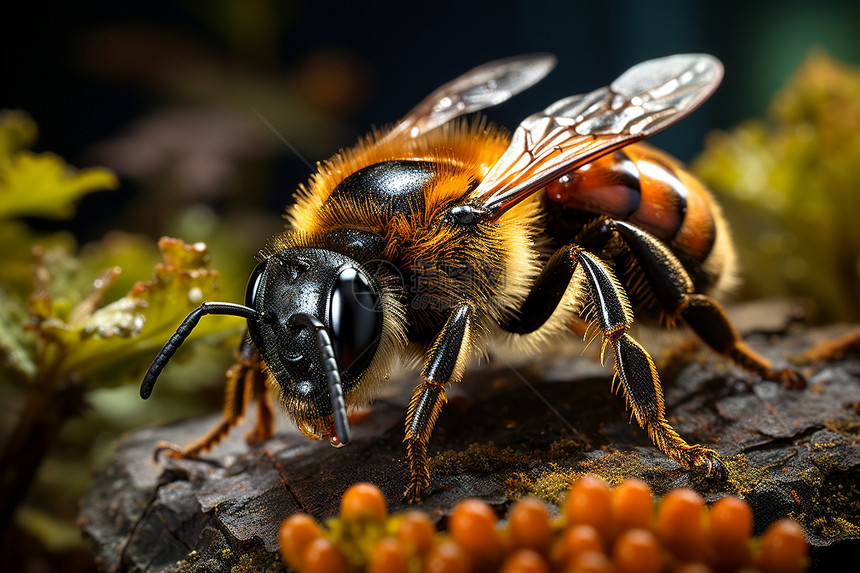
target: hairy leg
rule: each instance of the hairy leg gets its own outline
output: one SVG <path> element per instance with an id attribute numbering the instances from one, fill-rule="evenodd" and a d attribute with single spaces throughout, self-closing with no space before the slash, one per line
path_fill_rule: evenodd
<path id="1" fill-rule="evenodd" d="M 259 354 L 254 346 L 244 338 L 237 351 L 237 361 L 228 371 L 226 377 L 225 401 L 221 420 L 202 437 L 184 446 L 161 442 L 156 449 L 155 456 L 163 452 L 172 457 L 179 458 L 193 458 L 212 449 L 220 443 L 234 427 L 242 422 L 248 404 L 256 397 L 258 405 L 258 415 L 255 425 L 246 436 L 247 442 L 257 444 L 270 438 L 274 433 L 274 416 L 266 385 L 266 375 Z"/>
<path id="2" fill-rule="evenodd" d="M 429 469 L 427 465 L 427 446 L 434 426 L 441 410 L 447 400 L 444 385 L 460 381 L 470 351 L 471 333 L 474 308 L 468 303 L 462 303 L 452 310 L 443 328 L 435 338 L 425 357 L 421 374 L 424 381 L 415 388 L 407 411 L 405 441 L 407 445 L 407 456 L 410 467 L 410 483 L 404 495 L 408 503 L 420 501 L 423 490 L 429 486 Z"/>

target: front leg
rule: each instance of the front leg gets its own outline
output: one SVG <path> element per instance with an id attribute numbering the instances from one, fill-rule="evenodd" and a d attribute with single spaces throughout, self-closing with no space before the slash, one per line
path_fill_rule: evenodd
<path id="1" fill-rule="evenodd" d="M 429 471 L 427 463 L 427 446 L 434 426 L 441 410 L 447 400 L 444 384 L 460 381 L 470 352 L 474 313 L 473 305 L 464 302 L 453 309 L 441 331 L 435 338 L 426 355 L 421 373 L 423 382 L 416 387 L 409 405 L 406 420 L 406 431 L 407 457 L 410 467 L 410 483 L 404 495 L 406 500 L 411 503 L 420 501 L 423 490 L 429 486 Z"/>
<path id="2" fill-rule="evenodd" d="M 162 451 L 172 458 L 194 458 L 218 445 L 231 430 L 243 420 L 248 403 L 257 398 L 258 414 L 254 427 L 249 430 L 245 437 L 249 444 L 256 445 L 270 439 L 274 434 L 274 416 L 266 384 L 267 376 L 265 367 L 256 348 L 246 336 L 240 344 L 237 354 L 237 361 L 227 372 L 224 407 L 221 420 L 202 437 L 184 446 L 163 442 L 158 443 L 155 454 L 157 457 Z"/>

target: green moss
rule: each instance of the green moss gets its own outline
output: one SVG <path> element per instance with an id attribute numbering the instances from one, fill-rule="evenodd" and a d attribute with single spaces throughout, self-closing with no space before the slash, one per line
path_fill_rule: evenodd
<path id="1" fill-rule="evenodd" d="M 582 439 L 568 435 L 564 435 L 551 443 L 544 449 L 532 450 L 525 444 L 500 448 L 496 446 L 476 443 L 471 444 L 464 450 L 450 450 L 438 453 L 429 460 L 431 472 L 435 474 L 456 475 L 467 473 L 498 473 L 504 478 L 508 492 L 513 497 L 536 496 L 550 503 L 560 504 L 572 480 L 572 472 L 562 466 L 569 464 L 589 447 Z"/>
<path id="2" fill-rule="evenodd" d="M 500 448 L 492 445 L 473 443 L 464 450 L 450 450 L 436 454 L 428 462 L 432 473 L 447 475 L 455 475 L 471 472 L 490 473 L 510 468 L 521 469 L 555 461 L 568 460 L 585 451 L 588 446 L 581 439 L 564 434 L 562 437 L 554 441 L 545 449 L 532 450 L 525 444 Z"/>
<path id="3" fill-rule="evenodd" d="M 825 453 L 822 455 L 818 456 L 813 460 L 815 465 L 819 471 L 821 476 L 817 483 L 818 486 L 823 486 L 830 474 L 838 470 L 840 466 L 840 460 L 838 456 L 832 453 Z"/>
<path id="4" fill-rule="evenodd" d="M 473 443 L 464 450 L 450 450 L 438 453 L 429 460 L 430 471 L 435 474 L 454 475 L 471 472 L 489 473 L 515 465 L 527 464 L 531 458 L 528 454 L 510 447 L 500 448 L 489 445 Z"/>
<path id="5" fill-rule="evenodd" d="M 809 524 L 815 532 L 829 539 L 843 539 L 847 537 L 856 537 L 860 536 L 860 526 L 842 517 L 834 515 L 826 515 L 813 520 Z"/>
<path id="6" fill-rule="evenodd" d="M 590 445 L 581 438 L 568 435 L 566 435 L 561 438 L 552 442 L 547 451 L 548 458 L 554 460 L 561 460 L 568 459 L 575 455 L 583 452 L 590 448 Z"/>
<path id="7" fill-rule="evenodd" d="M 803 473 L 802 478 L 816 493 L 816 497 L 810 501 L 810 509 L 796 518 L 802 522 L 817 535 L 832 540 L 860 537 L 860 487 L 857 483 L 855 470 L 851 466 L 847 467 L 840 455 L 829 451 L 831 443 L 813 444 L 813 450 L 819 452 L 813 458 L 814 467 Z"/>
<path id="8" fill-rule="evenodd" d="M 173 573 L 182 573 L 189 570 L 199 571 L 224 570 L 229 567 L 230 573 L 286 573 L 290 571 L 283 563 L 279 554 L 257 549 L 253 549 L 246 551 L 236 551 L 226 548 L 220 551 L 221 562 L 203 561 L 198 551 L 193 551 L 183 560 L 175 564 L 168 572 Z"/>
<path id="9" fill-rule="evenodd" d="M 281 561 L 279 555 L 262 551 L 252 551 L 239 555 L 238 562 L 231 567 L 230 573 L 280 573 L 289 571 Z"/>
<path id="10" fill-rule="evenodd" d="M 649 483 L 655 492 L 665 491 L 669 489 L 676 472 L 668 470 L 664 467 L 647 464 L 634 452 L 607 450 L 599 457 L 577 460 L 570 464 L 551 463 L 551 470 L 545 470 L 535 475 L 526 471 L 513 472 L 506 480 L 509 490 L 514 496 L 535 495 L 549 502 L 556 503 L 563 499 L 568 487 L 579 478 L 586 474 L 597 475 L 613 488 L 628 478 L 638 478 Z M 723 458 L 729 474 L 728 481 L 720 485 L 701 478 L 690 477 L 696 482 L 695 487 L 703 491 L 713 488 L 746 496 L 761 483 L 770 479 L 767 468 L 752 466 L 743 454 L 730 458 Z"/>
<path id="11" fill-rule="evenodd" d="M 526 472 L 516 472 L 505 481 L 511 498 L 519 498 L 529 496 L 534 496 L 554 505 L 559 506 L 563 503 L 568 490 L 575 479 L 570 471 L 561 469 L 555 464 L 551 464 L 551 469 L 539 473 L 537 477 L 533 478 Z"/>
<path id="12" fill-rule="evenodd" d="M 644 478 L 648 475 L 652 476 L 661 474 L 665 469 L 646 465 L 637 454 L 632 452 L 623 452 L 615 450 L 607 450 L 605 455 L 579 463 L 576 468 L 576 478 L 589 473 L 599 476 L 611 486 L 617 485 L 628 478 Z"/>
<path id="13" fill-rule="evenodd" d="M 840 539 L 860 537 L 860 487 L 857 483 L 856 473 L 850 470 L 839 469 L 834 456 L 824 456 L 824 460 L 816 460 L 818 479 L 813 480 L 818 490 L 818 498 L 813 500 L 811 513 L 805 516 L 807 525 L 817 534 L 828 539 Z"/>
<path id="14" fill-rule="evenodd" d="M 812 53 L 771 101 L 766 118 L 751 119 L 726 132 L 709 134 L 705 151 L 690 167 L 719 196 L 731 223 L 745 271 L 745 287 L 749 295 L 759 298 L 802 294 L 816 301 L 823 318 L 843 322 L 860 320 L 860 301 L 855 294 L 860 290 L 860 228 L 856 224 L 856 213 L 860 211 L 860 169 L 860 69 L 838 62 L 819 50 Z"/>
<path id="15" fill-rule="evenodd" d="M 729 474 L 727 485 L 729 490 L 737 494 L 744 496 L 755 490 L 761 482 L 770 480 L 767 468 L 762 468 L 751 465 L 747 457 L 743 453 L 731 458 L 724 458 L 724 462 Z"/>

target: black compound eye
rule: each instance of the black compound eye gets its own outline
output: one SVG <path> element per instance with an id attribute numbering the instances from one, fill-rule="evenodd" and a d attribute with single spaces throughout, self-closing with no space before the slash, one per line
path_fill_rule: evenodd
<path id="1" fill-rule="evenodd" d="M 261 291 L 262 279 L 267 265 L 267 261 L 263 261 L 256 266 L 249 279 L 246 292 L 245 303 L 246 306 L 259 310 L 256 305 L 260 289 Z"/>
<path id="2" fill-rule="evenodd" d="M 355 375 L 364 371 L 371 362 L 380 339 L 382 328 L 382 317 L 379 295 L 368 277 L 357 269 L 350 266 L 339 273 L 331 292 L 329 306 L 329 325 L 337 361 L 342 371 Z"/>

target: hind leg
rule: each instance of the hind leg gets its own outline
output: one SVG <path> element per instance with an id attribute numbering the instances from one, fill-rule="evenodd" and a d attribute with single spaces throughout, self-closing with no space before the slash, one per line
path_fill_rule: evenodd
<path id="1" fill-rule="evenodd" d="M 833 340 L 827 340 L 820 342 L 804 353 L 803 358 L 809 361 L 840 360 L 844 359 L 849 353 L 860 351 L 860 329 L 853 329 L 847 333 Z"/>
<path id="2" fill-rule="evenodd" d="M 664 311 L 670 317 L 683 319 L 704 342 L 717 352 L 733 361 L 743 368 L 768 380 L 778 381 L 791 388 L 798 389 L 805 387 L 806 381 L 799 372 L 789 368 L 776 368 L 764 357 L 746 345 L 719 303 L 708 296 L 693 292 L 692 281 L 678 259 L 657 239 L 648 233 L 636 227 L 620 221 L 613 221 L 608 225 L 618 232 L 640 265 L 651 289 Z"/>

